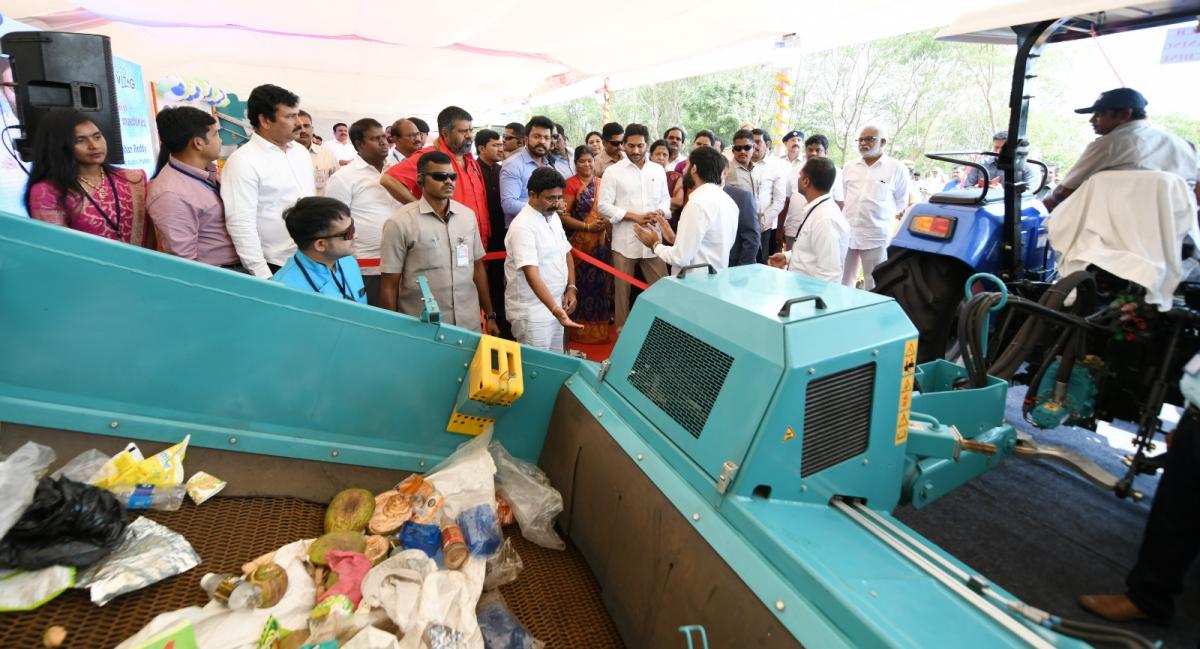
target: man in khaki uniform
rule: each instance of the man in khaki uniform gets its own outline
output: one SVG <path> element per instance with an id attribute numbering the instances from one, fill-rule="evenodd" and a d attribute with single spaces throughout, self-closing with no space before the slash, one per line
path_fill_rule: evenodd
<path id="1" fill-rule="evenodd" d="M 441 313 L 442 322 L 477 332 L 481 331 L 481 306 L 486 315 L 487 334 L 499 335 L 491 302 L 486 273 L 482 259 L 485 253 L 473 211 L 452 199 L 456 178 L 450 158 L 440 151 L 430 151 L 420 157 L 417 170 L 423 193 L 421 198 L 404 206 L 385 222 L 382 230 L 380 307 L 419 317 L 424 306 L 417 278 L 424 275 Z"/>

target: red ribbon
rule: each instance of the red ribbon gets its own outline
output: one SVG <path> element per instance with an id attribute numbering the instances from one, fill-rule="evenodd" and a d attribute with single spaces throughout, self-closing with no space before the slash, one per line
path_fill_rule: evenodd
<path id="1" fill-rule="evenodd" d="M 612 266 L 597 259 L 577 249 L 572 248 L 572 252 L 575 257 L 600 269 L 615 277 L 632 285 L 642 290 L 646 290 L 649 285 L 635 278 L 616 269 Z M 485 254 L 483 261 L 491 261 L 505 259 L 507 255 L 505 251 L 498 251 Z"/>

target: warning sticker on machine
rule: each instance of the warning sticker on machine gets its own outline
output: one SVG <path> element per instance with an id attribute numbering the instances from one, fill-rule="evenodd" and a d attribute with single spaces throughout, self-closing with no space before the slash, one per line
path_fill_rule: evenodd
<path id="1" fill-rule="evenodd" d="M 900 391 L 898 415 L 895 440 L 895 445 L 901 445 L 907 442 L 914 377 L 916 366 L 917 338 L 906 341 Z"/>
<path id="2" fill-rule="evenodd" d="M 913 374 L 916 368 L 916 360 L 918 339 L 912 339 L 905 342 L 905 348 L 902 374 L 907 376 Z"/>

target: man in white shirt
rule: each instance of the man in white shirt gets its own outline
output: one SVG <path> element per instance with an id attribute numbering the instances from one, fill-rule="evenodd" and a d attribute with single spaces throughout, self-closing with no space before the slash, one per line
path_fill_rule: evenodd
<path id="1" fill-rule="evenodd" d="M 329 178 L 340 168 L 338 163 L 333 154 L 325 147 L 315 144 L 313 136 L 313 125 L 311 115 L 304 110 L 300 110 L 298 114 L 298 122 L 301 128 L 295 140 L 307 149 L 311 157 L 313 165 L 316 195 L 324 195 L 324 191 Z"/>
<path id="2" fill-rule="evenodd" d="M 612 239 L 613 267 L 630 276 L 639 267 L 647 284 L 652 284 L 667 274 L 665 263 L 637 239 L 634 225 L 653 226 L 658 218 L 670 213 L 670 202 L 665 171 L 661 165 L 648 163 L 649 130 L 643 125 L 634 123 L 625 127 L 622 140 L 625 156 L 608 168 L 597 199 L 598 211 L 613 224 Z M 629 312 L 629 284 L 618 279 L 614 286 L 614 317 L 618 332 L 622 329 Z"/>
<path id="3" fill-rule="evenodd" d="M 527 186 L 528 200 L 509 226 L 505 239 L 507 255 L 504 265 L 506 283 L 505 296 L 505 312 L 517 341 L 528 346 L 558 352 L 564 351 L 564 327 L 582 328 L 569 317 L 577 305 L 577 291 L 574 281 L 574 266 L 570 243 L 567 239 L 558 214 L 562 204 L 565 181 L 560 173 L 552 167 L 539 167 L 531 173 Z"/>
<path id="4" fill-rule="evenodd" d="M 844 168 L 845 200 L 844 215 L 851 228 L 850 244 L 846 258 L 842 283 L 854 287 L 861 267 L 864 278 L 864 290 L 872 290 L 875 284 L 872 274 L 875 267 L 887 258 L 886 252 L 895 219 L 901 216 L 907 205 L 909 171 L 905 165 L 883 153 L 887 140 L 885 131 L 878 126 L 870 125 L 863 128 L 857 140 L 858 149 L 863 158 L 847 162 Z"/>
<path id="5" fill-rule="evenodd" d="M 353 123 L 349 130 L 350 140 L 359 154 L 331 179 L 326 189 L 326 196 L 340 201 L 348 206 L 356 227 L 356 235 L 353 241 L 353 250 L 362 274 L 367 293 L 367 302 L 373 306 L 379 306 L 380 272 L 380 246 L 383 224 L 401 207 L 379 183 L 387 153 L 387 141 L 382 125 L 374 119 L 364 118 Z"/>
<path id="6" fill-rule="evenodd" d="M 803 210 L 794 245 L 789 250 L 772 255 L 769 260 L 770 266 L 799 272 L 814 278 L 833 283 L 842 281 L 844 261 L 849 246 L 850 228 L 830 192 L 836 180 L 838 170 L 830 159 L 823 157 L 814 157 L 807 160 L 799 174 L 797 197 L 803 196 L 806 206 Z"/>
<path id="7" fill-rule="evenodd" d="M 1091 113 L 1090 123 L 1099 137 L 1088 145 L 1079 159 L 1044 202 L 1046 207 L 1052 210 L 1076 190 L 1093 174 L 1108 170 L 1147 170 L 1168 172 L 1183 178 L 1194 191 L 1197 187 L 1197 152 L 1194 144 L 1167 132 L 1150 126 L 1146 118 L 1147 100 L 1136 90 L 1129 88 L 1119 88 L 1102 93 L 1092 106 L 1075 110 L 1081 114 Z"/>
<path id="8" fill-rule="evenodd" d="M 739 211 L 735 202 L 720 187 L 726 163 L 723 156 L 710 146 L 691 151 L 687 172 L 693 186 L 681 214 L 673 245 L 664 245 L 657 230 L 635 224 L 635 232 L 640 242 L 653 251 L 662 261 L 672 266 L 672 274 L 677 275 L 683 267 L 696 264 L 707 264 L 717 271 L 723 270 L 727 267 L 731 249 L 734 243 L 739 223 Z"/>
<path id="9" fill-rule="evenodd" d="M 784 222 L 784 239 L 786 248 L 791 249 L 793 245 L 807 202 L 802 193 L 793 193 L 788 203 L 788 208 Z M 808 160 L 818 157 L 827 157 L 828 141 L 824 135 L 815 134 L 804 141 L 805 156 L 798 167 L 794 166 L 798 179 L 798 172 Z M 842 172 L 837 168 L 834 182 L 829 193 L 841 212 L 844 206 L 845 199 Z"/>
<path id="10" fill-rule="evenodd" d="M 759 128 L 751 130 L 755 147 L 752 156 L 755 164 L 765 166 L 764 183 L 763 191 L 767 190 L 769 184 L 771 203 L 764 206 L 759 202 L 760 208 L 763 212 L 761 219 L 770 221 L 767 225 L 769 232 L 764 231 L 763 243 L 769 247 L 760 248 L 762 262 L 765 263 L 770 254 L 781 250 L 782 239 L 777 234 L 778 228 L 782 225 L 787 199 L 796 184 L 797 174 L 792 172 L 791 166 L 780 158 L 771 154 L 772 140 L 769 131 Z"/>
<path id="11" fill-rule="evenodd" d="M 355 149 L 349 140 L 348 131 L 348 126 L 344 123 L 338 122 L 332 129 L 335 136 L 333 140 L 323 145 L 326 148 L 333 154 L 339 165 L 343 166 L 349 163 L 356 155 Z"/>
<path id="12" fill-rule="evenodd" d="M 227 229 L 244 267 L 258 278 L 269 279 L 294 253 L 296 248 L 281 215 L 300 198 L 315 195 L 314 171 L 310 155 L 303 146 L 294 141 L 300 130 L 298 122 L 299 98 L 282 87 L 266 84 L 253 89 L 247 100 L 247 117 L 255 131 L 249 141 L 229 157 L 222 170 L 221 196 L 225 206 Z"/>

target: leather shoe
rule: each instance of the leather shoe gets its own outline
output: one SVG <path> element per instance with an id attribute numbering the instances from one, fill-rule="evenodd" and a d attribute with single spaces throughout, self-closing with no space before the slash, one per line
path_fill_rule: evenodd
<path id="1" fill-rule="evenodd" d="M 1123 622 L 1150 619 L 1150 616 L 1142 611 L 1124 594 L 1108 594 L 1104 595 L 1083 595 L 1079 597 L 1079 602 L 1083 608 L 1095 615 L 1113 622 Z"/>

